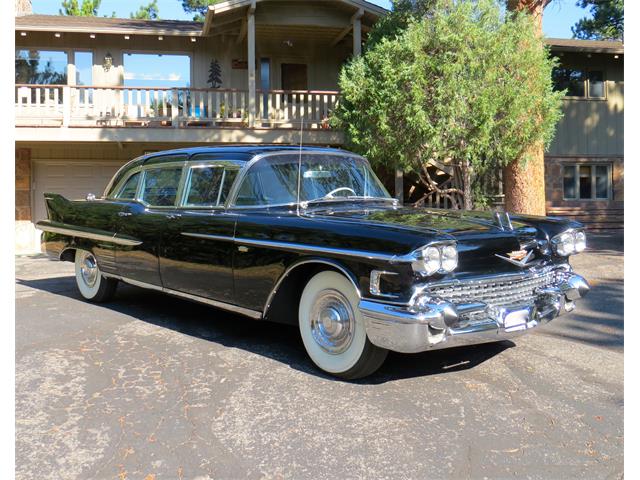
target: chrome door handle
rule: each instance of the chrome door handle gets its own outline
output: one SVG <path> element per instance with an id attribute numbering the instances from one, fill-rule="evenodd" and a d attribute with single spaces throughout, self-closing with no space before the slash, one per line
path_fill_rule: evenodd
<path id="1" fill-rule="evenodd" d="M 182 214 L 167 214 L 166 217 L 168 219 L 176 219 L 182 216 L 180 215 Z"/>
<path id="2" fill-rule="evenodd" d="M 131 214 L 133 213 L 129 212 L 120 211 L 119 213 L 118 211 L 118 216 L 123 217 L 127 217 L 133 215 Z"/>

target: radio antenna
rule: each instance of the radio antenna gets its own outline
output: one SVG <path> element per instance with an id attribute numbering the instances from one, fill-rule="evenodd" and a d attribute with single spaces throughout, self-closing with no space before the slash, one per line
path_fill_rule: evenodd
<path id="1" fill-rule="evenodd" d="M 304 121 L 301 117 L 300 124 L 301 122 L 300 135 L 299 149 L 298 168 L 297 189 L 297 193 L 296 212 L 298 216 L 300 213 L 300 204 L 301 182 L 301 164 L 303 140 L 303 125 Z"/>

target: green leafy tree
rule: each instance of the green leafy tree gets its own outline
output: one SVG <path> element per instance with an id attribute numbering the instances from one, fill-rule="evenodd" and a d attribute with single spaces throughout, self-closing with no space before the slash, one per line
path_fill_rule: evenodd
<path id="1" fill-rule="evenodd" d="M 390 12 L 378 20 L 374 28 L 369 34 L 367 41 L 367 48 L 371 48 L 385 38 L 392 39 L 403 32 L 409 26 L 410 22 L 426 17 L 431 13 L 436 3 L 436 0 L 391 0 L 392 8 Z"/>
<path id="2" fill-rule="evenodd" d="M 59 11 L 60 15 L 75 16 L 85 16 L 96 17 L 102 0 L 83 0 L 80 5 L 78 0 L 62 0 L 62 7 Z"/>
<path id="3" fill-rule="evenodd" d="M 182 6 L 185 12 L 194 14 L 193 20 L 203 22 L 209 5 L 213 5 L 223 0 L 182 0 Z"/>
<path id="4" fill-rule="evenodd" d="M 623 40 L 624 32 L 624 4 L 623 0 L 579 0 L 576 5 L 582 8 L 589 8 L 592 18 L 585 17 L 581 19 L 572 27 L 572 31 L 574 38 L 585 39 L 610 40 Z"/>
<path id="5" fill-rule="evenodd" d="M 152 0 L 149 4 L 140 6 L 136 13 L 130 13 L 130 18 L 134 19 L 147 20 L 159 20 L 159 11 L 157 3 L 157 0 Z"/>
<path id="6" fill-rule="evenodd" d="M 436 188 L 428 170 L 430 164 L 453 165 L 463 171 L 465 208 L 471 207 L 473 176 L 485 174 L 515 161 L 526 162 L 530 145 L 550 143 L 561 114 L 560 108 L 563 92 L 553 92 L 551 73 L 555 63 L 537 34 L 535 24 L 523 13 L 504 15 L 497 4 L 488 0 L 473 2 L 438 2 L 429 15 L 419 20 L 410 20 L 408 27 L 393 38 L 385 38 L 345 66 L 340 75 L 341 101 L 331 122 L 344 130 L 350 147 L 367 156 L 373 164 L 388 169 L 399 169 L 417 175 L 428 191 Z"/>

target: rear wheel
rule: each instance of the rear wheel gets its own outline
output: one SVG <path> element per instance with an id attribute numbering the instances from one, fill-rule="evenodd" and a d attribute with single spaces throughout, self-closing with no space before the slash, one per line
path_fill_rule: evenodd
<path id="1" fill-rule="evenodd" d="M 356 290 L 350 281 L 342 275 L 333 271 L 324 271 L 315 275 L 307 284 L 302 294 L 299 307 L 299 326 L 303 342 L 307 352 L 314 363 L 320 368 L 330 374 L 347 379 L 356 379 L 370 375 L 382 365 L 387 355 L 388 351 L 372 344 L 367 337 L 362 316 L 358 308 L 359 299 Z"/>
<path id="2" fill-rule="evenodd" d="M 117 285 L 117 279 L 103 277 L 100 271 L 96 260 L 94 256 L 91 252 L 83 250 L 77 250 L 75 256 L 75 273 L 77 286 L 80 293 L 85 299 L 94 302 L 104 302 L 110 300 L 114 296 Z"/>

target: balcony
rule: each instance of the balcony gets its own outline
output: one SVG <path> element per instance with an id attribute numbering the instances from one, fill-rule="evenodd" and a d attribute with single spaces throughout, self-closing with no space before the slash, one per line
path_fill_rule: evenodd
<path id="1" fill-rule="evenodd" d="M 116 87 L 16 84 L 15 89 L 15 123 L 19 140 L 65 140 L 161 141 L 201 142 L 199 141 L 294 143 L 298 141 L 296 135 L 301 128 L 308 133 L 305 142 L 325 144 L 341 144 L 341 133 L 330 130 L 328 118 L 338 101 L 339 91 L 288 91 L 282 90 L 256 91 L 254 109 L 249 104 L 248 90 L 226 89 Z"/>

